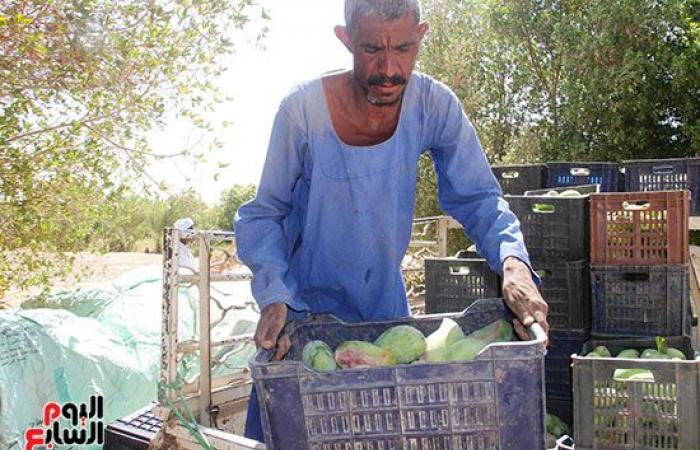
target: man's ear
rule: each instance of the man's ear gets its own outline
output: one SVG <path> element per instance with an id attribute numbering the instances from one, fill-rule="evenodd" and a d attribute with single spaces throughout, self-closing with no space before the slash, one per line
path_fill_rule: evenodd
<path id="1" fill-rule="evenodd" d="M 423 22 L 418 25 L 417 33 L 419 41 L 420 40 L 422 40 L 427 33 L 429 29 L 429 26 L 427 22 Z"/>
<path id="2" fill-rule="evenodd" d="M 351 39 L 350 34 L 345 26 L 337 25 L 334 29 L 336 37 L 339 39 L 348 50 L 348 51 L 352 52 Z"/>

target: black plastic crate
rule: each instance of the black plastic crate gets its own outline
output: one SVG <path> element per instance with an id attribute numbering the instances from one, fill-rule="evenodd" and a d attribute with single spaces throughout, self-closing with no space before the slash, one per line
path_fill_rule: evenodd
<path id="1" fill-rule="evenodd" d="M 593 318 L 592 332 L 594 336 L 607 337 L 637 337 L 664 335 L 668 336 L 688 334 L 691 322 L 688 276 L 688 265 L 662 265 L 660 266 L 592 266 L 591 271 Z"/>
<path id="2" fill-rule="evenodd" d="M 547 178 L 546 171 L 546 166 L 542 164 L 526 164 L 522 165 L 512 165 L 492 166 L 492 170 L 494 174 L 501 186 L 504 194 L 517 195 L 522 195 L 526 190 L 539 189 L 545 187 Z"/>
<path id="3" fill-rule="evenodd" d="M 591 324 L 590 270 L 586 260 L 577 261 L 550 261 L 546 262 L 532 261 L 532 267 L 541 278 L 540 293 L 549 306 L 548 315 L 548 322 L 551 329 L 568 331 L 575 330 L 590 332 Z"/>
<path id="4" fill-rule="evenodd" d="M 625 173 L 625 187 L 627 192 L 637 192 L 673 190 L 689 190 L 691 194 L 691 215 L 695 216 L 700 215 L 700 157 L 692 158 L 665 159 L 653 160 L 632 160 L 623 162 Z"/>
<path id="5" fill-rule="evenodd" d="M 581 185 L 600 184 L 600 192 L 616 192 L 624 188 L 623 180 L 623 176 L 617 163 L 601 162 L 551 162 L 547 164 L 547 187 L 563 187 Z"/>
<path id="6" fill-rule="evenodd" d="M 485 259 L 479 258 L 426 258 L 425 263 L 425 278 L 426 282 L 425 295 L 425 310 L 427 314 L 455 312 L 462 311 L 478 299 L 499 297 L 501 292 L 501 279 L 488 265 Z"/>
<path id="7" fill-rule="evenodd" d="M 151 412 L 155 404 L 151 404 L 130 415 L 112 422 L 107 427 L 105 431 L 105 439 L 103 447 L 104 450 L 147 450 L 151 441 L 156 435 L 163 425 L 163 421 Z"/>
<path id="8" fill-rule="evenodd" d="M 588 197 L 509 196 L 504 197 L 509 204 L 511 211 L 517 216 L 521 224 L 521 228 L 529 255 L 532 260 L 549 261 L 574 261 L 589 258 L 590 244 L 590 210 Z"/>
<path id="9" fill-rule="evenodd" d="M 545 359 L 545 380 L 546 394 L 548 399 L 556 399 L 562 402 L 572 401 L 572 387 L 571 354 L 580 353 L 586 341 L 590 339 L 590 333 L 582 331 L 566 331 L 550 330 L 549 337 L 550 340 Z M 569 409 L 569 419 L 571 416 L 571 409 Z"/>
<path id="10" fill-rule="evenodd" d="M 573 421 L 573 396 L 571 395 L 566 398 L 559 398 L 555 396 L 547 395 L 546 398 L 546 409 L 547 413 L 551 414 L 563 420 L 571 428 Z"/>
<path id="11" fill-rule="evenodd" d="M 558 194 L 565 191 L 570 190 L 574 190 L 578 192 L 582 195 L 596 193 L 600 192 L 600 184 L 591 184 L 589 185 L 583 185 L 560 187 L 546 188 L 526 191 L 524 194 L 526 196 L 548 196 L 552 191 Z"/>
<path id="12" fill-rule="evenodd" d="M 657 347 L 654 338 L 593 340 L 586 343 L 580 354 L 573 356 L 574 425 L 576 450 L 615 450 L 700 449 L 700 360 L 693 360 L 698 355 L 688 337 L 667 337 L 667 344 L 682 351 L 689 360 L 659 360 L 586 357 L 589 351 L 599 345 L 606 345 L 613 356 L 628 348 L 640 350 Z M 651 371 L 654 380 L 643 381 L 614 378 L 617 369 L 643 369 Z"/>

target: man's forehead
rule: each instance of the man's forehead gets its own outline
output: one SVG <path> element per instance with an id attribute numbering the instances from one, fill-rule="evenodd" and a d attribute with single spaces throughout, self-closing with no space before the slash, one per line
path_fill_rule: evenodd
<path id="1" fill-rule="evenodd" d="M 407 14 L 399 18 L 390 20 L 385 20 L 369 16 L 362 16 L 357 20 L 358 28 L 355 38 L 359 40 L 375 39 L 383 37 L 391 37 L 395 39 L 412 40 L 417 37 L 418 24 L 412 14 Z"/>

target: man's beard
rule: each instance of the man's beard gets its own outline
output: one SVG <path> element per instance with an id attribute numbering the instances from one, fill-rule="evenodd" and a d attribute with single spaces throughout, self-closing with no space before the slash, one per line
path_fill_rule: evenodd
<path id="1" fill-rule="evenodd" d="M 369 87 L 374 86 L 380 86 L 384 84 L 389 84 L 401 86 L 405 86 L 407 79 L 397 74 L 391 77 L 379 74 L 371 75 L 367 80 L 366 85 L 363 85 L 365 96 L 368 102 L 376 106 L 380 106 L 387 107 L 399 104 L 403 96 L 403 91 L 402 89 L 393 100 L 386 100 L 375 97 L 371 94 Z"/>

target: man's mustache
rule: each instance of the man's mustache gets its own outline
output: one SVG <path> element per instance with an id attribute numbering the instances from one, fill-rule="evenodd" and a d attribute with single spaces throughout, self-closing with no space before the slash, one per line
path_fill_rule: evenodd
<path id="1" fill-rule="evenodd" d="M 396 85 L 401 85 L 405 84 L 407 80 L 403 76 L 395 75 L 390 77 L 385 75 L 380 74 L 372 75 L 368 78 L 368 86 L 374 86 L 387 84 Z"/>

